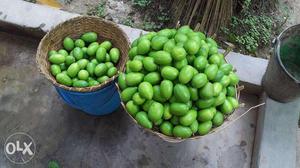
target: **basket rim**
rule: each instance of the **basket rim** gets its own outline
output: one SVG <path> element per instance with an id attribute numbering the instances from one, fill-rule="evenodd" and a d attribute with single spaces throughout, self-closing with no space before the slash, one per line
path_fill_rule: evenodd
<path id="1" fill-rule="evenodd" d="M 42 66 L 39 62 L 38 60 L 39 56 L 42 52 L 41 49 L 44 44 L 44 41 L 49 38 L 50 38 L 52 33 L 56 30 L 57 30 L 61 29 L 63 25 L 68 23 L 70 22 L 74 22 L 79 20 L 86 19 L 86 18 L 98 20 L 104 23 L 116 28 L 119 32 L 120 31 L 119 35 L 123 37 L 125 39 L 126 43 L 122 45 L 126 45 L 129 50 L 130 48 L 130 41 L 128 36 L 127 35 L 119 25 L 111 21 L 106 20 L 99 17 L 93 16 L 77 16 L 70 19 L 68 19 L 58 24 L 50 29 L 44 36 L 39 43 L 36 54 L 36 63 L 38 67 L 39 72 L 44 76 L 56 87 L 58 87 L 69 91 L 78 92 L 91 92 L 99 90 L 105 87 L 112 82 L 114 82 L 117 77 L 118 77 L 119 73 L 124 71 L 125 65 L 128 60 L 128 52 L 125 52 L 125 55 L 121 55 L 120 57 L 124 57 L 125 59 L 124 63 L 121 63 L 120 67 L 118 69 L 118 73 L 108 79 L 104 82 L 98 85 L 94 86 L 86 87 L 82 88 L 78 87 L 71 87 L 58 83 L 55 78 L 51 74 L 49 78 L 42 70 Z"/>

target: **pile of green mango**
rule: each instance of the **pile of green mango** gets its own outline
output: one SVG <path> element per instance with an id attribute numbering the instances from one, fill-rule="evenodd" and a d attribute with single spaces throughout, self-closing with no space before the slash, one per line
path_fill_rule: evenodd
<path id="1" fill-rule="evenodd" d="M 48 59 L 51 64 L 50 69 L 51 74 L 55 77 L 58 83 L 71 87 L 87 87 L 99 85 L 111 77 L 117 74 L 118 71 L 116 67 L 120 57 L 120 52 L 118 48 L 113 48 L 112 43 L 107 40 L 99 44 L 97 40 L 98 40 L 98 34 L 94 32 L 86 32 L 78 39 L 73 39 L 69 37 L 65 37 L 62 44 L 63 48 L 57 51 L 53 50 L 49 51 L 48 54 L 49 58 Z"/>
<path id="2" fill-rule="evenodd" d="M 157 32 L 151 32 L 140 37 L 133 42 L 128 55 L 130 60 L 126 63 L 126 72 L 119 74 L 118 83 L 121 90 L 121 98 L 125 105 L 127 111 L 141 126 L 158 131 L 168 136 L 183 138 L 188 138 L 192 136 L 203 135 L 208 134 L 213 127 L 217 127 L 223 124 L 224 118 L 238 108 L 239 104 L 236 98 L 236 86 L 239 82 L 239 78 L 233 71 L 233 66 L 227 63 L 224 58 L 224 55 L 218 52 L 218 44 L 211 38 L 207 37 L 201 32 L 195 32 L 188 26 L 183 26 L 178 29 L 164 29 Z"/>

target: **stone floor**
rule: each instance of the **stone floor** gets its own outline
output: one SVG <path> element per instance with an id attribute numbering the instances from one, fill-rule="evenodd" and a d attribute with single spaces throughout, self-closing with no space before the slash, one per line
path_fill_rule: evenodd
<path id="1" fill-rule="evenodd" d="M 121 167 L 167 167 L 196 167 L 213 168 L 217 167 L 224 168 L 246 168 L 250 167 L 256 123 L 256 111 L 254 110 L 220 132 L 209 135 L 197 140 L 185 141 L 177 144 L 165 142 L 159 138 L 145 131 L 133 123 L 124 111 L 120 109 L 111 115 L 100 117 L 89 116 L 64 104 L 51 85 L 38 71 L 34 60 L 38 41 L 36 40 L 0 32 L 0 145 L 0 168 L 17 167 L 4 156 L 3 144 L 6 138 L 13 133 L 22 131 L 32 136 L 36 143 L 37 151 L 34 158 L 23 167 L 45 167 L 50 160 L 57 160 L 62 167 Z M 257 99 L 254 95 L 241 94 L 241 101 L 247 104 L 236 113 L 243 113 L 246 109 L 258 103 Z"/>

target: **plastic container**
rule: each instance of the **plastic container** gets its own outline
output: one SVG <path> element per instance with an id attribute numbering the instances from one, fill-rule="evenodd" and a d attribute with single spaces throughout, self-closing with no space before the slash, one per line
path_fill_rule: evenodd
<path id="1" fill-rule="evenodd" d="M 115 85 L 115 84 L 112 83 L 102 89 L 96 91 L 90 92 L 76 92 L 63 89 L 59 87 L 55 87 L 58 93 L 64 101 L 66 103 L 73 108 L 81 110 L 91 115 L 105 115 L 111 113 L 117 109 L 120 105 L 120 99 L 119 94 Z"/>
<path id="2" fill-rule="evenodd" d="M 48 32 L 41 41 L 37 50 L 36 61 L 41 72 L 55 87 L 57 92 L 66 103 L 72 107 L 83 111 L 88 114 L 95 115 L 106 115 L 116 110 L 120 105 L 120 100 L 118 91 L 114 83 L 117 75 L 112 77 L 100 85 L 82 88 L 70 87 L 59 84 L 50 72 L 50 64 L 48 60 L 48 51 L 61 49 L 62 45 L 63 39 L 68 36 L 72 38 L 78 38 L 86 32 L 96 32 L 98 35 L 98 42 L 101 42 L 105 40 L 110 40 L 114 46 L 120 50 L 120 58 L 118 63 L 116 66 L 119 71 L 123 71 L 124 69 L 130 44 L 127 36 L 118 25 L 112 22 L 101 19 L 97 17 L 85 16 L 79 16 L 61 23 Z"/>

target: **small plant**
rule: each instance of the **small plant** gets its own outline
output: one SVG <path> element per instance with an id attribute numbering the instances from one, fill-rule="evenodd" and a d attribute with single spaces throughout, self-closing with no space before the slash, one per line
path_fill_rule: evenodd
<path id="1" fill-rule="evenodd" d="M 134 5 L 135 5 L 139 7 L 144 8 L 148 6 L 152 1 L 153 0 L 132 0 Z"/>
<path id="2" fill-rule="evenodd" d="M 130 18 L 126 18 L 123 22 L 122 20 L 122 24 L 123 24 L 127 26 L 133 27 L 134 25 L 134 23 L 133 18 L 129 17 Z"/>
<path id="3" fill-rule="evenodd" d="M 143 24 L 143 29 L 148 31 L 152 31 L 158 29 L 162 28 L 161 27 L 161 26 L 156 24 L 155 22 L 149 21 L 144 21 Z"/>
<path id="4" fill-rule="evenodd" d="M 242 17 L 241 18 L 233 17 L 230 25 L 229 28 L 224 28 L 222 29 L 224 33 L 228 36 L 229 41 L 234 42 L 241 46 L 246 50 L 251 53 L 255 53 L 259 45 L 260 46 L 268 45 L 272 34 L 272 27 L 273 23 L 271 18 L 267 16 L 263 15 L 258 16 L 254 15 L 248 13 Z"/>
<path id="5" fill-rule="evenodd" d="M 60 167 L 57 161 L 49 161 L 48 164 L 48 168 L 60 168 Z"/>
<path id="6" fill-rule="evenodd" d="M 170 18 L 168 13 L 162 11 L 158 17 L 157 18 L 158 21 L 165 23 L 171 20 L 170 19 Z"/>
<path id="7" fill-rule="evenodd" d="M 102 1 L 104 2 L 101 2 L 96 6 L 90 9 L 89 10 L 87 13 L 89 15 L 98 16 L 100 17 L 104 17 L 106 13 L 106 9 L 105 11 L 106 5 L 106 1 Z"/>
<path id="8" fill-rule="evenodd" d="M 255 12 L 250 9 L 251 4 L 251 0 L 244 0 L 243 7 L 241 14 L 237 16 L 232 17 L 232 20 L 230 24 L 227 28 L 220 28 L 226 36 L 228 41 L 235 43 L 242 49 L 250 53 L 255 53 L 259 47 L 264 47 L 270 43 L 273 29 L 273 18 L 267 15 L 262 12 Z"/>

